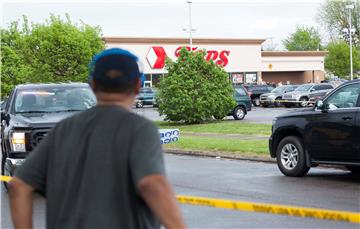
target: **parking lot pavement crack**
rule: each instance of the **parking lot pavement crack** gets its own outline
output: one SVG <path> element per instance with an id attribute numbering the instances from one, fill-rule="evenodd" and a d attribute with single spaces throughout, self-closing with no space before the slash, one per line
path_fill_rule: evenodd
<path id="1" fill-rule="evenodd" d="M 185 132 L 180 133 L 184 136 L 192 136 L 205 137 L 216 138 L 225 139 L 229 139 L 248 140 L 266 140 L 270 137 L 266 136 L 251 135 L 233 134 L 228 134 L 210 133 L 203 133 Z"/>

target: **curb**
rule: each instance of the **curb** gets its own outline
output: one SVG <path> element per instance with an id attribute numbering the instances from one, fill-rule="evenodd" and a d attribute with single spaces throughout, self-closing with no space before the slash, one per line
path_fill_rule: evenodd
<path id="1" fill-rule="evenodd" d="M 221 158 L 235 160 L 242 160 L 258 162 L 269 163 L 276 163 L 276 160 L 272 158 L 268 157 L 254 156 L 246 155 L 248 156 L 238 155 L 233 155 L 232 153 L 222 152 L 199 151 L 193 150 L 185 150 L 169 149 L 165 149 L 165 153 L 170 154 L 176 155 L 191 156 L 217 158 Z"/>
<path id="2" fill-rule="evenodd" d="M 245 161 L 258 162 L 275 164 L 277 163 L 275 158 L 257 156 L 245 155 L 247 156 L 239 155 L 232 155 L 232 153 L 224 152 L 216 152 L 204 151 L 188 150 L 166 149 L 165 148 L 165 153 L 170 154 L 184 156 L 206 157 L 211 158 L 223 159 L 238 160 Z M 337 169 L 345 171 L 349 171 L 342 166 L 338 165 L 322 164 L 319 165 L 315 167 L 326 168 L 330 168 Z"/>

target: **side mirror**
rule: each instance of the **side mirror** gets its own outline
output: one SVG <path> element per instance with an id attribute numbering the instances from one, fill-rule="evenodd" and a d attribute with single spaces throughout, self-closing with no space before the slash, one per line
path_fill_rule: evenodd
<path id="1" fill-rule="evenodd" d="M 324 112 L 326 112 L 328 109 L 327 103 L 326 105 L 322 100 L 317 100 L 315 104 L 315 108 L 320 110 Z"/>
<path id="2" fill-rule="evenodd" d="M 313 88 L 309 91 L 312 92 L 316 90 Z"/>

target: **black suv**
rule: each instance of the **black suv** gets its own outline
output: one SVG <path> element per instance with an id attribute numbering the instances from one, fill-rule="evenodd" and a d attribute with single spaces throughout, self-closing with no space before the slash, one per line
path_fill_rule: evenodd
<path id="1" fill-rule="evenodd" d="M 96 105 L 96 99 L 88 84 L 78 83 L 68 83 L 64 84 L 29 84 L 16 86 L 9 96 L 2 105 L 1 114 L 1 135 L 2 165 L 2 175 L 12 175 L 14 169 L 23 161 L 30 151 L 34 149 L 56 123 L 65 118 L 77 112 L 85 110 Z"/>
<path id="2" fill-rule="evenodd" d="M 278 166 L 282 173 L 288 176 L 302 176 L 306 174 L 310 168 L 319 164 L 328 164 L 343 165 L 347 167 L 352 173 L 360 173 L 360 80 L 354 80 L 343 84 L 324 97 L 323 101 L 317 101 L 314 107 L 281 115 L 274 119 L 272 129 L 272 134 L 269 140 L 270 157 L 276 158 Z"/>
<path id="3" fill-rule="evenodd" d="M 267 85 L 257 85 L 253 84 L 251 85 L 244 85 L 249 95 L 254 106 L 260 106 L 260 95 L 262 94 L 271 92 L 271 91 L 275 88 Z"/>

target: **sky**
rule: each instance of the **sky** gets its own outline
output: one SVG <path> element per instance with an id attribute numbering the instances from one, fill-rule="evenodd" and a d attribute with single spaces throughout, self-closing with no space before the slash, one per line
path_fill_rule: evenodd
<path id="1" fill-rule="evenodd" d="M 149 1 L 112 1 L 108 0 L 100 1 L 67 0 L 59 1 L 49 1 L 3 0 L 1 4 L 1 27 L 8 27 L 11 21 L 18 20 L 25 14 L 31 22 L 44 22 L 51 13 L 65 17 L 66 12 L 70 15 L 72 21 L 77 22 L 82 21 L 88 24 L 101 27 L 103 36 L 148 37 L 189 37 L 185 30 L 189 28 L 189 5 L 186 0 Z M 192 28 L 196 30 L 193 34 L 193 38 L 257 38 L 266 39 L 265 46 L 275 46 L 279 49 L 283 49 L 282 41 L 295 31 L 297 25 L 313 26 L 325 34 L 316 19 L 317 10 L 325 0 L 245 0 L 231 1 L 191 0 Z"/>

